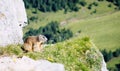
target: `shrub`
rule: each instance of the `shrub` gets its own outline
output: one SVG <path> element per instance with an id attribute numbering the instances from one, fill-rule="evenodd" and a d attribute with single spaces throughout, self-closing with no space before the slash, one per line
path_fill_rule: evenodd
<path id="1" fill-rule="evenodd" d="M 29 20 L 34 21 L 38 19 L 38 17 L 33 16 L 29 18 Z"/>
<path id="2" fill-rule="evenodd" d="M 111 3 L 110 5 L 109 3 L 108 7 L 112 7 Z"/>
<path id="3" fill-rule="evenodd" d="M 100 1 L 105 1 L 103 0 L 97 0 Z"/>
<path id="4" fill-rule="evenodd" d="M 98 3 L 97 2 L 93 2 L 94 7 L 95 6 L 98 6 Z"/>
<path id="5" fill-rule="evenodd" d="M 90 5 L 86 8 L 91 9 L 92 9 L 92 4 L 89 4 Z"/>
<path id="6" fill-rule="evenodd" d="M 113 52 L 113 56 L 116 57 L 118 57 L 120 54 L 120 49 L 115 49 L 117 50 Z"/>
<path id="7" fill-rule="evenodd" d="M 80 5 L 82 6 L 86 6 L 84 5 L 88 4 L 84 1 L 80 1 Z"/>

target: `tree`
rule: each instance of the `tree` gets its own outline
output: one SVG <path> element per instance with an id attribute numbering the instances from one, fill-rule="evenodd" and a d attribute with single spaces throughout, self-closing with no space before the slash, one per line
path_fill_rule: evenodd
<path id="1" fill-rule="evenodd" d="M 49 12 L 53 11 L 56 12 L 56 11 L 64 9 L 65 11 L 66 7 L 65 9 L 66 5 L 71 11 L 78 11 L 79 10 L 79 6 L 77 5 L 83 5 L 83 6 L 87 3 L 83 0 L 24 0 L 25 6 L 27 9 L 29 6 L 33 6 L 31 7 L 36 8 L 43 12 Z"/>
<path id="2" fill-rule="evenodd" d="M 25 5 L 25 9 L 26 7 L 28 10 L 29 6 L 29 2 L 27 0 L 23 0 Z"/>
<path id="3" fill-rule="evenodd" d="M 113 56 L 116 57 L 118 57 L 120 54 L 119 50 L 120 51 L 119 49 L 115 49 L 117 50 L 113 52 Z"/>
<path id="4" fill-rule="evenodd" d="M 112 59 L 113 57 L 112 51 L 110 50 L 108 54 L 108 61 Z"/>
<path id="5" fill-rule="evenodd" d="M 41 34 L 45 35 L 48 39 L 48 43 L 55 43 L 63 41 L 72 37 L 73 35 L 72 31 L 68 29 L 63 28 L 65 29 L 60 29 L 59 27 L 59 23 L 55 21 L 53 21 L 49 23 L 44 27 L 41 27 L 38 29 L 37 30 L 31 29 L 27 32 L 25 34 L 24 38 L 26 38 L 28 36 Z"/>
<path id="6" fill-rule="evenodd" d="M 104 50 L 101 51 L 103 55 L 105 62 L 109 61 L 108 60 L 107 52 L 105 48 Z"/>

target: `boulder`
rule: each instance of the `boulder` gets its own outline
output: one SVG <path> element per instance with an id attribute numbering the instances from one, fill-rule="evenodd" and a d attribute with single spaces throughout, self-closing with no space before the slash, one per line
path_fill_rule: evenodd
<path id="1" fill-rule="evenodd" d="M 4 57 L 0 58 L 0 71 L 66 71 L 64 69 L 64 65 L 57 63 L 52 63 L 46 60 L 36 60 L 36 61 L 32 59 L 25 56 L 21 57 L 23 58 L 9 57 Z"/>
<path id="2" fill-rule="evenodd" d="M 9 44 L 22 44 L 23 42 L 22 37 L 23 39 L 23 35 L 22 28 L 26 25 L 27 19 L 27 18 L 24 5 L 23 0 L 6 0 L 8 1 L 4 0 L 0 0 L 0 46 L 5 46 Z"/>

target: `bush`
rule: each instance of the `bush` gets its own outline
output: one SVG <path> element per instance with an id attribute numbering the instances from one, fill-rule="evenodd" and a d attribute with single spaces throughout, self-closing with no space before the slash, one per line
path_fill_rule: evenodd
<path id="1" fill-rule="evenodd" d="M 115 67 L 109 67 L 108 70 L 111 71 L 117 71 L 117 68 Z"/>
<path id="2" fill-rule="evenodd" d="M 112 51 L 107 52 L 105 48 L 104 50 L 101 51 L 103 55 L 105 62 L 107 62 L 113 58 L 114 57 L 118 57 L 120 54 L 120 49 L 116 49 L 113 53 Z"/>
<path id="3" fill-rule="evenodd" d="M 116 57 L 118 57 L 120 54 L 120 49 L 115 49 L 117 50 L 113 52 L 113 56 Z"/>
<path id="4" fill-rule="evenodd" d="M 120 0 L 107 0 L 107 1 L 112 3 L 117 6 L 117 7 L 120 11 Z"/>
<path id="5" fill-rule="evenodd" d="M 89 4 L 90 5 L 86 8 L 91 9 L 92 9 L 92 4 Z"/>
<path id="6" fill-rule="evenodd" d="M 117 71 L 120 71 L 120 63 L 118 64 L 116 64 Z"/>
<path id="7" fill-rule="evenodd" d="M 100 1 L 105 1 L 103 0 L 97 0 Z"/>
<path id="8" fill-rule="evenodd" d="M 34 21 L 38 19 L 38 17 L 33 16 L 29 18 L 29 20 Z"/>
<path id="9" fill-rule="evenodd" d="M 105 49 L 101 51 L 103 55 L 105 61 L 106 63 L 109 59 L 108 58 L 108 54 L 106 50 L 107 49 Z"/>
<path id="10" fill-rule="evenodd" d="M 82 6 L 86 6 L 84 5 L 88 4 L 84 1 L 80 1 L 80 5 Z"/>
<path id="11" fill-rule="evenodd" d="M 98 6 L 98 3 L 97 2 L 93 2 L 94 7 L 95 6 Z"/>
<path id="12" fill-rule="evenodd" d="M 111 3 L 110 5 L 109 3 L 108 7 L 112 7 Z"/>

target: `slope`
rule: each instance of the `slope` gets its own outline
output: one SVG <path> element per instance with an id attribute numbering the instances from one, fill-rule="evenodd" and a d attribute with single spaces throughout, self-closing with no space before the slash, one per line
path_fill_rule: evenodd
<path id="1" fill-rule="evenodd" d="M 15 55 L 18 57 L 27 56 L 34 59 L 40 59 L 44 60 L 42 59 L 48 60 L 52 62 L 62 63 L 65 67 L 65 70 L 70 71 L 100 71 L 102 66 L 103 59 L 101 54 L 94 44 L 92 43 L 88 37 L 83 37 L 85 38 L 76 37 L 78 38 L 75 38 L 68 40 L 64 42 L 62 42 L 52 45 L 48 45 L 45 47 L 43 52 L 32 52 L 24 53 L 20 47 L 22 46 L 18 45 L 10 45 L 5 48 L 0 48 L 0 51 L 3 56 L 6 55 L 4 56 L 10 55 L 8 56 Z"/>
<path id="2" fill-rule="evenodd" d="M 79 6 L 82 8 L 77 12 L 69 12 L 66 14 L 65 15 L 63 10 L 60 10 L 56 12 L 48 12 L 44 13 L 37 10 L 37 11 L 37 13 L 35 14 L 32 12 L 36 11 L 36 9 L 32 8 L 26 9 L 27 14 L 28 18 L 29 25 L 24 28 L 24 33 L 28 31 L 30 28 L 37 29 L 41 26 L 43 26 L 47 24 L 52 21 L 56 21 L 61 22 L 73 19 L 75 18 L 76 19 L 83 19 L 90 18 L 98 16 L 100 16 L 111 13 L 111 12 L 115 12 L 114 11 L 116 7 L 117 6 L 115 6 L 112 4 L 106 1 L 102 1 L 100 2 L 96 0 L 85 0 L 87 3 L 88 4 L 84 7 Z M 95 2 L 99 5 L 98 6 L 94 6 L 94 4 L 91 9 L 88 9 L 88 6 L 93 3 Z M 112 7 L 108 7 L 109 3 L 111 6 Z M 93 13 L 93 11 L 95 11 L 96 9 L 96 13 Z M 35 20 L 30 20 L 30 19 L 34 19 Z"/>
<path id="3" fill-rule="evenodd" d="M 119 41 L 120 43 L 120 36 L 119 38 L 120 34 L 120 30 L 119 32 L 120 28 L 120 22 L 119 18 L 120 16 L 120 12 L 115 12 L 117 13 L 112 13 L 104 16 L 86 19 L 79 20 L 76 22 L 74 22 L 74 21 L 67 24 L 66 27 L 69 28 L 75 33 L 80 30 L 81 30 L 80 36 L 90 36 L 97 46 L 97 47 L 101 49 L 114 50 L 117 48 L 119 48 L 120 46 Z"/>

